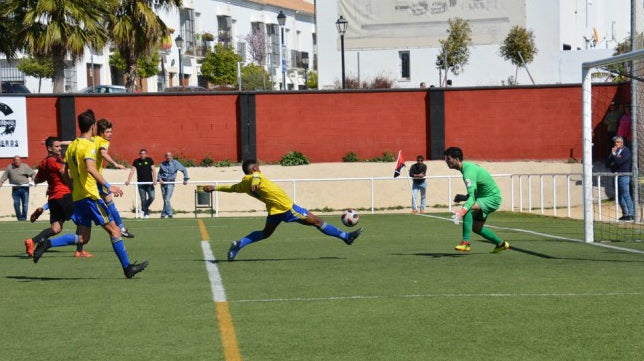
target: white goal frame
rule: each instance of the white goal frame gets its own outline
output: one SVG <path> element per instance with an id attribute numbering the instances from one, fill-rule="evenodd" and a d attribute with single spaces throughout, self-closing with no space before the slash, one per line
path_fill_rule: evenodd
<path id="1" fill-rule="evenodd" d="M 583 191 L 584 223 L 584 241 L 589 243 L 594 242 L 594 231 L 593 224 L 594 218 L 593 195 L 593 188 L 592 179 L 593 175 L 592 140 L 592 74 L 595 68 L 644 58 L 644 49 L 635 51 L 607 58 L 589 62 L 583 62 L 582 67 L 582 119 L 583 131 L 582 135 L 583 155 L 583 173 L 582 177 Z M 633 134 L 632 148 L 637 149 L 637 105 L 633 100 L 632 104 Z M 633 175 L 632 179 L 638 180 L 637 163 L 637 151 L 633 152 Z M 635 100 L 635 94 L 634 87 L 632 86 L 631 97 Z"/>

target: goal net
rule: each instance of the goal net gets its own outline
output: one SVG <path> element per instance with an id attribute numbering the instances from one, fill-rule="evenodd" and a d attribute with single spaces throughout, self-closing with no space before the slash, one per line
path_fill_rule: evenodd
<path id="1" fill-rule="evenodd" d="M 644 217 L 642 203 L 644 199 L 644 179 L 639 174 L 644 158 L 640 144 L 644 144 L 644 127 L 641 120 L 644 113 L 644 50 L 638 50 L 608 58 L 582 64 L 583 144 L 583 179 L 584 237 L 586 242 L 634 242 L 644 240 Z M 626 144 L 632 153 L 631 172 L 612 172 L 606 162 L 614 144 L 611 138 L 615 135 L 615 129 L 610 126 L 610 121 L 629 113 L 632 121 L 630 127 L 631 138 L 626 140 Z M 633 220 L 629 217 L 628 194 L 632 202 Z M 620 187 L 619 181 L 625 182 L 628 178 L 628 185 Z"/>

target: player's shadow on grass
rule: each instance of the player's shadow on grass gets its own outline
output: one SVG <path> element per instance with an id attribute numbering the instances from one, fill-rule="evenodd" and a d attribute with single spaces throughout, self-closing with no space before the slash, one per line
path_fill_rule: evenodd
<path id="1" fill-rule="evenodd" d="M 18 276 L 6 276 L 5 278 L 14 280 L 22 282 L 45 281 L 74 281 L 79 280 L 100 279 L 95 277 L 38 277 Z"/>
<path id="2" fill-rule="evenodd" d="M 27 259 L 31 259 L 26 253 L 22 252 L 23 253 L 13 254 L 8 254 L 0 255 L 0 258 L 12 258 Z M 59 252 L 59 251 L 50 249 L 50 250 L 47 251 L 47 254 L 55 254 Z"/>
<path id="3" fill-rule="evenodd" d="M 242 258 L 240 259 L 236 259 L 232 262 L 230 262 L 225 259 L 217 259 L 211 262 L 215 263 L 213 264 L 226 263 L 251 262 L 271 262 L 294 261 L 314 261 L 337 260 L 347 260 L 343 257 L 324 257 L 308 258 L 302 257 L 300 258 L 264 258 L 246 259 Z M 205 261 L 204 259 L 200 261 Z"/>
<path id="4" fill-rule="evenodd" d="M 391 255 L 394 255 L 405 256 L 409 255 L 420 256 L 436 258 L 440 258 L 444 257 L 455 258 L 467 256 L 467 254 L 463 253 L 430 253 L 425 252 L 421 253 L 407 253 L 409 254 L 401 253 L 396 253 Z"/>

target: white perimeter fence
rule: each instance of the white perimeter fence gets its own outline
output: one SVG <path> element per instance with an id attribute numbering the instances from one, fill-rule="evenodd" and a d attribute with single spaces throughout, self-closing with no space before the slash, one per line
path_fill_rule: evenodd
<path id="1" fill-rule="evenodd" d="M 410 209 L 412 180 L 408 177 L 361 177 L 363 178 L 272 179 L 281 187 L 301 206 L 316 212 L 336 212 L 349 207 L 370 213 L 405 211 Z M 503 203 L 500 210 L 575 218 L 583 218 L 583 199 L 582 174 L 545 173 L 541 174 L 492 174 L 502 191 Z M 210 194 L 197 192 L 198 185 L 235 184 L 238 180 L 192 180 L 185 186 L 180 180 L 175 183 L 174 193 L 171 200 L 176 216 L 185 215 L 193 216 L 202 215 L 212 216 L 253 215 L 265 211 L 263 204 L 243 194 L 216 192 Z M 465 190 L 461 176 L 428 176 L 427 212 L 451 212 L 459 205 L 452 201 L 456 194 L 464 194 Z M 595 218 L 617 219 L 619 210 L 602 211 L 602 202 L 608 204 L 607 199 L 617 199 L 616 173 L 593 173 L 593 195 L 595 207 Z M 110 182 L 124 189 L 124 196 L 115 200 L 118 207 L 124 217 L 139 217 L 140 201 L 136 182 L 127 186 L 118 182 Z M 14 215 L 9 184 L 0 189 L 0 216 L 7 217 Z M 45 203 L 45 184 L 32 187 L 30 199 L 30 212 Z M 163 205 L 162 193 L 159 184 L 155 188 L 155 200 L 151 207 L 152 214 L 159 214 Z"/>

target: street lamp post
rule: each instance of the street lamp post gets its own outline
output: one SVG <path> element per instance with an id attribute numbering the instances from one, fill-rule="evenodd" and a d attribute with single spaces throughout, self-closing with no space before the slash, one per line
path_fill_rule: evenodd
<path id="1" fill-rule="evenodd" d="M 183 43 L 183 38 L 179 34 L 175 39 L 176 46 L 178 47 L 179 63 L 179 86 L 183 86 L 183 73 L 182 60 L 182 56 L 181 52 Z"/>
<path id="2" fill-rule="evenodd" d="M 308 88 L 308 81 L 307 77 L 309 61 L 308 57 L 303 57 L 302 60 L 302 62 L 304 66 L 304 89 L 307 90 Z"/>
<path id="3" fill-rule="evenodd" d="M 345 83 L 345 65 L 344 42 L 344 36 L 346 32 L 348 21 L 341 16 L 340 16 L 336 23 L 337 30 L 340 35 L 341 43 L 341 54 L 342 76 L 342 89 L 345 89 L 346 84 Z"/>
<path id="4" fill-rule="evenodd" d="M 280 27 L 281 33 L 280 56 L 280 64 L 282 72 L 282 84 L 281 89 L 286 91 L 286 67 L 284 55 L 285 51 L 284 28 L 286 20 L 286 15 L 281 10 L 277 17 L 278 23 Z"/>

